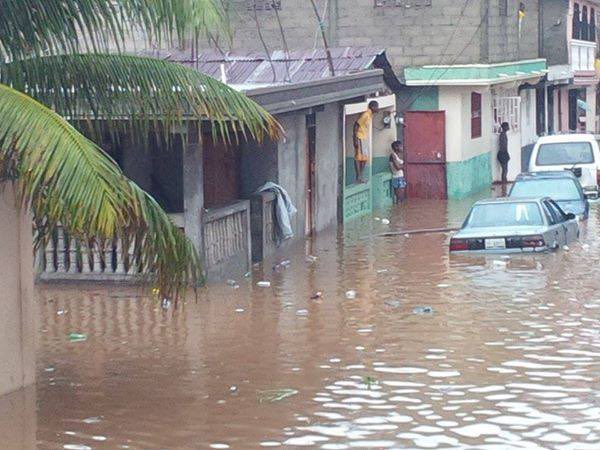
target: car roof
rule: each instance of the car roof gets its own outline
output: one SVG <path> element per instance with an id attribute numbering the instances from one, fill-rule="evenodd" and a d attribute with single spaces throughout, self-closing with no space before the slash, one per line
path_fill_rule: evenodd
<path id="1" fill-rule="evenodd" d="M 577 134 L 560 134 L 540 137 L 537 142 L 539 144 L 550 143 L 573 142 L 588 142 L 596 140 L 595 136 L 591 134 L 583 134 L 581 133 Z"/>
<path id="2" fill-rule="evenodd" d="M 533 203 L 531 202 L 539 203 L 545 200 L 549 200 L 551 199 L 548 197 L 500 197 L 498 198 L 494 198 L 484 199 L 476 202 L 473 206 L 487 204 L 493 204 L 516 203 Z"/>
<path id="3" fill-rule="evenodd" d="M 530 172 L 522 173 L 517 176 L 516 181 L 522 181 L 540 179 L 556 179 L 567 178 L 577 180 L 577 178 L 574 173 L 568 170 L 560 170 L 556 171 L 536 172 Z"/>

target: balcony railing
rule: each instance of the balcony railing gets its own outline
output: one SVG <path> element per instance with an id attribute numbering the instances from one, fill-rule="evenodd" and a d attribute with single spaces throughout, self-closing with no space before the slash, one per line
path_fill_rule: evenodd
<path id="1" fill-rule="evenodd" d="M 595 72 L 595 62 L 597 47 L 597 43 L 588 41 L 576 40 L 571 40 L 571 66 L 574 72 Z"/>

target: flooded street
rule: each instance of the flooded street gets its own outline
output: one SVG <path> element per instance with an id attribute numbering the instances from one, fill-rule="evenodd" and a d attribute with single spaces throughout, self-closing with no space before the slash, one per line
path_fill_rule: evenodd
<path id="1" fill-rule="evenodd" d="M 582 228 L 582 239 L 567 251 L 535 256 L 503 257 L 448 257 L 448 234 L 370 238 L 370 234 L 393 230 L 460 225 L 473 199 L 460 202 L 414 201 L 379 216 L 390 219 L 390 226 L 369 218 L 355 222 L 339 235 L 323 235 L 255 269 L 250 279 L 238 279 L 239 289 L 224 284 L 201 289 L 197 303 L 191 296 L 184 305 L 164 311 L 137 289 L 105 286 L 38 286 L 39 314 L 39 345 L 36 391 L 14 395 L 0 401 L 0 432 L 9 439 L 1 448 L 82 449 L 164 449 L 255 449 L 260 447 L 342 449 L 350 448 L 599 449 L 600 440 L 600 209 L 594 204 L 588 224 Z M 69 333 L 86 333 L 86 341 L 70 342 Z M 273 264 L 288 258 L 290 267 L 272 270 Z M 271 281 L 269 288 L 255 286 L 261 280 Z M 346 298 L 349 290 L 356 291 L 356 298 Z"/>

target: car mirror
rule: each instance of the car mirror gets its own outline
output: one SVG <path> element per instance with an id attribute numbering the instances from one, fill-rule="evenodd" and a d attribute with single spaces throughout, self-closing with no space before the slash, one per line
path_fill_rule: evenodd
<path id="1" fill-rule="evenodd" d="M 566 219 L 568 220 L 572 220 L 576 218 L 575 214 L 571 213 L 567 213 L 566 215 Z"/>

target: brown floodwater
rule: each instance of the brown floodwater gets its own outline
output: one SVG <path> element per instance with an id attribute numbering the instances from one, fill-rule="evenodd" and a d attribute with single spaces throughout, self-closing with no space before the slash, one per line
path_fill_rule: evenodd
<path id="1" fill-rule="evenodd" d="M 349 448 L 558 449 L 571 450 L 600 449 L 600 211 L 595 205 L 580 241 L 567 250 L 545 255 L 510 257 L 448 257 L 448 234 L 370 238 L 373 233 L 398 229 L 459 225 L 472 201 L 457 202 L 416 201 L 377 214 L 392 221 L 388 226 L 370 217 L 353 223 L 338 234 L 326 233 L 284 252 L 255 270 L 250 278 L 237 279 L 238 289 L 224 283 L 201 290 L 197 301 L 190 297 L 176 309 L 164 310 L 141 290 L 119 286 L 38 286 L 39 342 L 36 388 L 0 400 L 0 434 L 5 435 L 3 448 L 80 449 L 217 449 L 296 448 L 345 449 Z M 86 341 L 70 342 L 69 333 L 86 333 Z M 290 259 L 290 267 L 273 270 L 273 263 Z M 269 288 L 255 286 L 261 280 L 271 281 Z M 356 298 L 346 298 L 349 290 L 356 290 Z M 310 299 L 319 290 L 322 297 Z"/>

